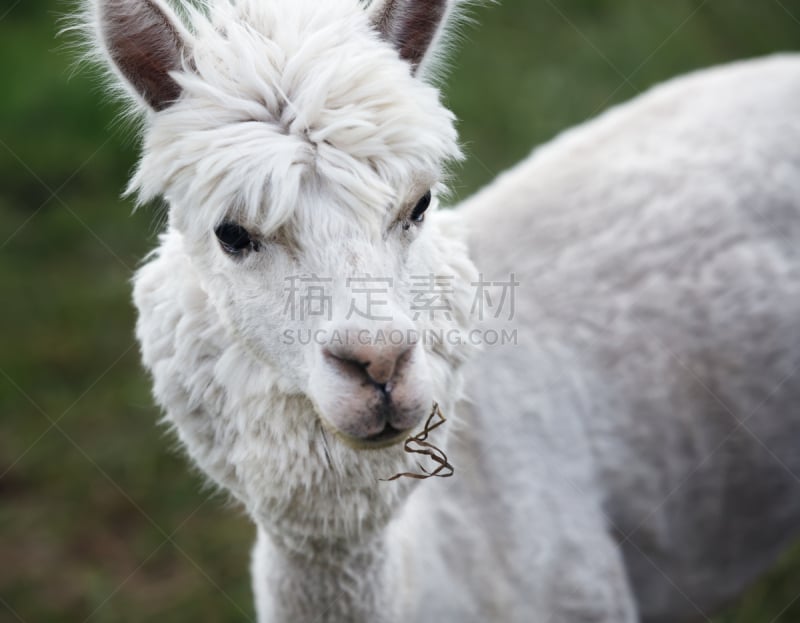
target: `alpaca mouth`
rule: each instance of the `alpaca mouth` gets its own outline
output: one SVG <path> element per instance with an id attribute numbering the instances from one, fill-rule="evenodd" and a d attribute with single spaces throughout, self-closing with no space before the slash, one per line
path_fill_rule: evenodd
<path id="1" fill-rule="evenodd" d="M 377 445 L 383 446 L 397 443 L 409 435 L 410 431 L 409 429 L 402 430 L 395 428 L 391 424 L 387 424 L 382 431 L 374 435 L 368 437 L 364 439 L 364 442 L 373 446 L 377 447 Z"/>
<path id="2" fill-rule="evenodd" d="M 397 429 L 388 423 L 381 432 L 362 438 L 354 437 L 337 430 L 337 436 L 353 449 L 362 450 L 375 450 L 395 445 L 407 438 L 410 434 L 410 429 Z"/>

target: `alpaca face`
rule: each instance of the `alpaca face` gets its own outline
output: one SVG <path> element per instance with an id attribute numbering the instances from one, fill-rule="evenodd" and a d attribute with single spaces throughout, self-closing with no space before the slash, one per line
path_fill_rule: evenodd
<path id="1" fill-rule="evenodd" d="M 435 249 L 437 224 L 433 215 L 437 201 L 426 188 L 433 184 L 430 171 L 412 177 L 412 183 L 396 192 L 401 198 L 387 205 L 383 213 L 363 203 L 359 211 L 374 213 L 365 217 L 352 209 L 354 199 L 340 196 L 338 184 L 297 201 L 294 214 L 287 223 L 269 233 L 237 212 L 225 216 L 223 223 L 198 236 L 189 251 L 209 295 L 235 340 L 242 343 L 254 358 L 277 371 L 287 392 L 308 396 L 325 426 L 356 447 L 376 447 L 401 440 L 429 411 L 434 395 L 434 377 L 430 367 L 442 359 L 423 346 L 424 331 L 453 324 L 443 313 L 414 312 L 414 280 L 448 271 Z M 440 397 L 449 390 L 443 384 L 436 389 Z"/>
<path id="2" fill-rule="evenodd" d="M 170 228 L 178 232 L 201 285 L 226 328 L 228 339 L 237 342 L 255 362 L 273 369 L 282 393 L 307 397 L 324 426 L 351 446 L 373 448 L 400 441 L 429 412 L 433 399 L 443 401 L 452 390 L 453 344 L 430 343 L 425 336 L 462 328 L 466 314 L 451 281 L 463 276 L 449 266 L 439 225 L 434 217 L 448 162 L 459 157 L 452 114 L 441 105 L 437 91 L 418 78 L 445 12 L 445 2 L 373 2 L 367 11 L 356 0 L 218 1 L 206 16 L 188 8 L 188 28 L 159 0 L 96 0 L 95 20 L 113 69 L 147 110 L 143 154 L 130 188 L 143 201 L 162 194 L 170 204 Z M 418 306 L 426 289 L 439 303 L 435 309 Z"/>

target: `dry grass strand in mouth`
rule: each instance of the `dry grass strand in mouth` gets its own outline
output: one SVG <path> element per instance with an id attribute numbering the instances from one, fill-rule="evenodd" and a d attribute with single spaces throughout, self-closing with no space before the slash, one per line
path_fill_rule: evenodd
<path id="1" fill-rule="evenodd" d="M 390 478 L 381 480 L 387 482 L 396 480 L 402 477 L 406 477 L 420 480 L 432 477 L 451 477 L 454 473 L 454 467 L 449 463 L 446 455 L 443 451 L 427 441 L 429 433 L 445 423 L 446 419 L 442 413 L 438 403 L 434 402 L 431 413 L 426 422 L 422 431 L 416 435 L 406 439 L 404 443 L 405 452 L 429 457 L 438 466 L 430 472 L 418 462 L 417 464 L 422 473 L 405 472 L 396 474 Z M 438 416 L 438 420 L 434 421 Z"/>

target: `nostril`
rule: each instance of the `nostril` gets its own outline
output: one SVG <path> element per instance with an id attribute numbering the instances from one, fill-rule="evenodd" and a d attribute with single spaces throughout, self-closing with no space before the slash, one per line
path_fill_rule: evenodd
<path id="1" fill-rule="evenodd" d="M 347 357 L 345 353 L 340 353 L 334 352 L 326 348 L 327 349 L 323 349 L 323 356 L 332 366 L 351 372 L 361 374 L 366 374 L 366 370 L 371 363 L 368 361 L 363 361 Z"/>
<path id="2" fill-rule="evenodd" d="M 385 395 L 391 393 L 393 380 L 399 375 L 410 360 L 414 345 L 406 345 L 401 348 L 323 348 L 323 355 L 330 365 L 344 373 L 364 380 L 377 387 Z"/>

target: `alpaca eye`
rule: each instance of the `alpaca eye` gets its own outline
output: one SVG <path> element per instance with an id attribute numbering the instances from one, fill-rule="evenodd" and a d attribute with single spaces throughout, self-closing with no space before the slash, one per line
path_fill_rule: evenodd
<path id="1" fill-rule="evenodd" d="M 223 250 L 230 255 L 237 256 L 248 250 L 258 250 L 258 243 L 252 239 L 248 231 L 235 223 L 226 222 L 215 228 L 215 234 Z"/>
<path id="2" fill-rule="evenodd" d="M 432 198 L 431 191 L 428 191 L 418 202 L 411 214 L 410 220 L 416 223 L 421 223 L 424 219 L 424 214 L 430 205 Z"/>

